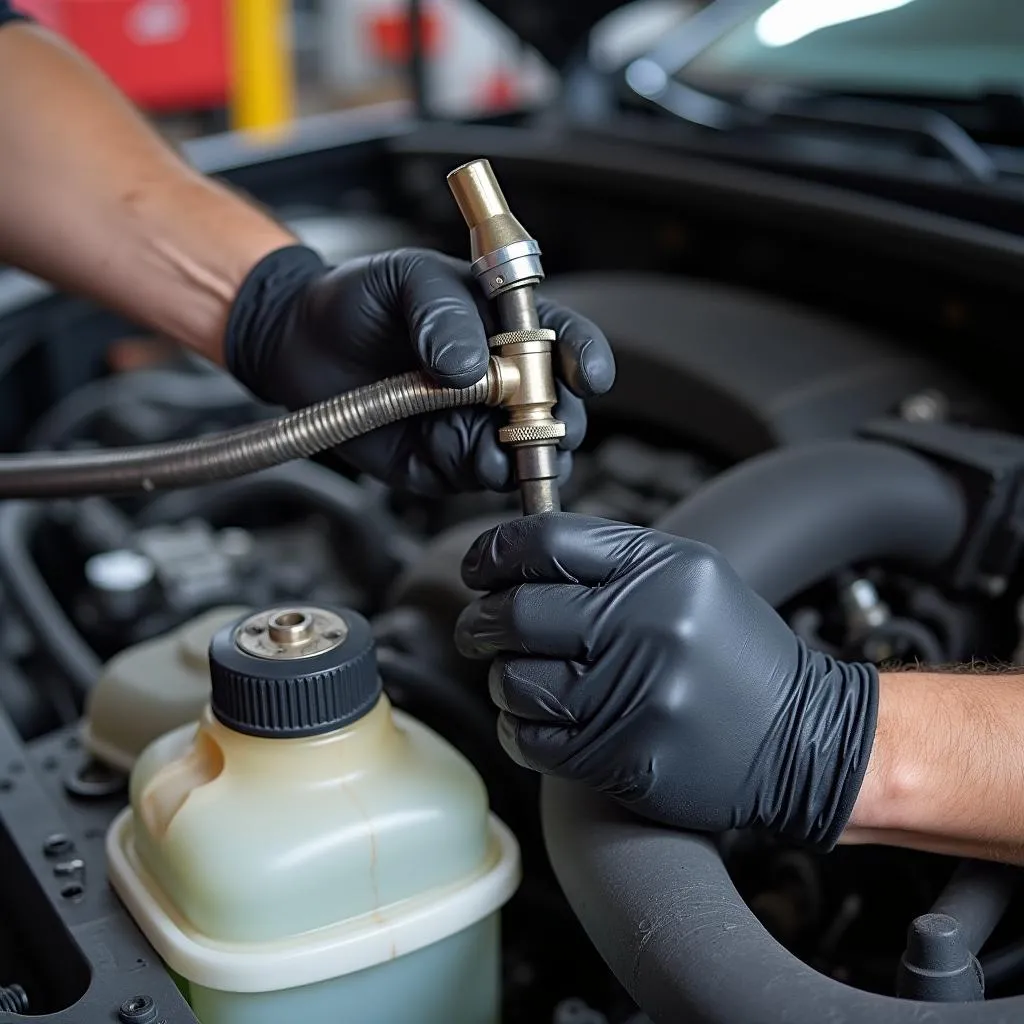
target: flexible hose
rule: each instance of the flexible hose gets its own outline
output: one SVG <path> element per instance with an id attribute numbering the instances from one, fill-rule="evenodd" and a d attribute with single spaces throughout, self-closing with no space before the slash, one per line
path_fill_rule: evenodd
<path id="1" fill-rule="evenodd" d="M 977 954 L 983 947 L 1006 912 L 1015 893 L 1023 880 L 1020 868 L 1012 865 L 972 860 L 965 860 L 958 867 L 928 913 L 947 915 L 957 920 L 963 942 L 972 954 Z"/>
<path id="2" fill-rule="evenodd" d="M 492 392 L 490 374 L 470 387 L 459 389 L 438 387 L 419 372 L 411 372 L 362 387 L 282 417 L 194 439 L 107 451 L 49 452 L 7 456 L 0 459 L 0 498 L 33 498 L 126 493 L 192 486 L 245 475 L 318 453 L 393 422 L 434 411 L 485 403 Z"/>
<path id="3" fill-rule="evenodd" d="M 712 839 L 644 822 L 603 796 L 580 786 L 548 777 L 542 785 L 542 816 L 547 849 L 561 885 L 593 943 L 643 1010 L 658 1024 L 683 1020 L 697 1024 L 777 1024 L 782 1021 L 841 1021 L 848 1024 L 1002 1024 L 1022 1019 L 1024 999 L 957 1005 L 913 1002 L 861 991 L 822 975 L 791 954 L 764 929 L 735 887 Z M 784 601 L 838 568 L 844 560 L 886 557 L 935 566 L 952 553 L 966 522 L 963 500 L 954 484 L 925 460 L 889 445 L 838 441 L 802 446 L 756 458 L 712 482 L 657 525 L 718 547 L 753 588 L 775 604 Z"/>
<path id="4" fill-rule="evenodd" d="M 67 616 L 34 563 L 31 553 L 32 536 L 45 515 L 43 508 L 34 503 L 12 502 L 0 506 L 0 577 L 9 594 L 12 604 L 24 618 L 41 648 L 66 676 L 79 698 L 84 697 L 94 686 L 101 668 L 101 660 L 79 633 Z M 58 710 L 66 720 L 73 720 L 76 714 L 73 704 L 68 708 L 63 700 Z"/>
<path id="5" fill-rule="evenodd" d="M 59 400 L 34 423 L 24 439 L 24 451 L 43 451 L 64 448 L 73 437 L 82 433 L 93 420 L 119 405 L 141 403 L 200 414 L 254 408 L 258 405 L 251 393 L 232 377 L 222 372 L 200 372 L 171 369 L 149 369 L 106 377 L 88 382 Z M 268 419 L 269 415 L 252 418 Z"/>
<path id="6" fill-rule="evenodd" d="M 872 441 L 835 440 L 779 449 L 742 463 L 719 476 L 665 514 L 655 525 L 661 530 L 701 541 L 721 550 L 751 586 L 773 606 L 786 602 L 810 585 L 847 566 L 869 559 L 895 559 L 920 565 L 934 565 L 950 555 L 966 524 L 963 498 L 956 484 L 924 459 L 895 445 Z"/>
<path id="7" fill-rule="evenodd" d="M 310 505 L 346 525 L 353 538 L 353 547 L 364 555 L 359 574 L 373 581 L 380 597 L 413 552 L 395 540 L 391 524 L 370 503 L 363 488 L 313 463 L 296 463 L 211 488 L 163 495 L 142 510 L 135 525 L 140 528 L 176 521 L 195 515 L 210 517 L 226 508 L 245 503 L 255 507 L 270 499 L 283 497 Z M 0 579 L 40 645 L 69 681 L 79 699 L 92 690 L 103 664 L 62 608 L 32 558 L 32 537 L 47 515 L 45 507 L 38 503 L 16 501 L 0 504 Z M 97 507 L 88 517 L 90 526 L 109 517 L 109 529 L 101 522 L 94 536 L 96 550 L 130 545 L 133 541 L 115 508 Z M 63 701 L 57 709 L 66 722 L 78 717 L 73 702 Z M 85 505 L 77 513 L 90 512 Z"/>
<path id="8" fill-rule="evenodd" d="M 502 780 L 502 798 L 514 794 L 518 768 L 504 754 L 498 742 L 494 721 L 485 703 L 474 694 L 462 691 L 457 681 L 446 676 L 444 672 L 417 657 L 380 644 L 377 648 L 377 657 L 382 680 L 396 704 L 445 736 L 489 778 Z"/>
<path id="9" fill-rule="evenodd" d="M 0 1011 L 18 1014 L 26 1014 L 29 1009 L 29 1001 L 24 989 L 17 984 L 0 987 Z"/>
<path id="10" fill-rule="evenodd" d="M 981 966 L 987 988 L 991 988 L 1018 980 L 1024 973 L 1024 939 L 1020 939 L 981 958 Z"/>

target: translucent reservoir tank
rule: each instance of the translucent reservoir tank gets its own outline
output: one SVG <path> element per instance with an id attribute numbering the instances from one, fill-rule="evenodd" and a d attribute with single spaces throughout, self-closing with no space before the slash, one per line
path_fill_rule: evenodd
<path id="1" fill-rule="evenodd" d="M 180 727 L 149 745 L 132 771 L 130 805 L 112 825 L 107 844 L 111 882 L 147 937 L 173 972 L 202 1024 L 495 1024 L 500 1018 L 500 909 L 519 885 L 519 851 L 513 836 L 488 810 L 487 792 L 474 768 L 441 737 L 391 707 L 380 686 L 369 625 L 352 611 L 303 607 L 260 611 L 221 628 L 210 645 L 211 698 L 198 723 Z"/>

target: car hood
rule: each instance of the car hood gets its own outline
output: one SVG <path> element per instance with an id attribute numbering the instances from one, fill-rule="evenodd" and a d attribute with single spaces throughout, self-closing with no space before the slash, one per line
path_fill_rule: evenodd
<path id="1" fill-rule="evenodd" d="M 611 12 L 626 5 L 630 0 L 481 0 L 482 5 L 504 22 L 521 39 L 532 46 L 555 67 L 562 68 L 593 27 Z"/>

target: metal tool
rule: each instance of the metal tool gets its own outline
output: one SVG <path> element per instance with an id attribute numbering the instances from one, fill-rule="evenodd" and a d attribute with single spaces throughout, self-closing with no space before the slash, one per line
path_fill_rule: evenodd
<path id="1" fill-rule="evenodd" d="M 558 442 L 565 434 L 565 425 L 552 416 L 557 397 L 552 358 L 556 332 L 541 329 L 532 290 L 543 278 L 539 245 L 513 216 L 486 160 L 475 160 L 451 171 L 448 182 L 470 230 L 473 270 L 488 300 L 493 301 L 500 332 L 489 338 L 491 355 L 485 377 L 464 389 L 436 385 L 424 371 L 413 371 L 361 387 L 280 417 L 193 439 L 118 449 L 21 453 L 0 457 L 0 499 L 150 492 L 238 477 L 321 452 L 394 422 L 427 413 L 480 404 L 505 408 L 509 421 L 499 429 L 499 442 L 512 447 L 524 514 L 559 511 L 557 456 Z"/>
<path id="2" fill-rule="evenodd" d="M 539 245 L 512 214 L 488 161 L 480 158 L 450 171 L 447 181 L 470 231 L 472 270 L 487 299 L 492 301 L 501 332 L 489 338 L 493 364 L 497 364 L 502 407 L 508 411 L 508 423 L 499 429 L 499 440 L 513 449 L 524 514 L 559 511 L 557 448 L 566 426 L 552 415 L 557 396 L 553 363 L 554 330 L 541 330 L 533 290 L 543 278 Z"/>

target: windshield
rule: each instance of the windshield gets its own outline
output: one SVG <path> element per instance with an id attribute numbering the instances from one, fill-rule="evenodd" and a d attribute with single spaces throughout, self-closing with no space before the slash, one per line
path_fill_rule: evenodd
<path id="1" fill-rule="evenodd" d="M 815 89 L 971 99 L 985 92 L 1024 93 L 1024 0 L 778 0 L 767 3 L 691 60 L 679 74 L 688 83 L 708 92 L 734 91 L 765 81 Z"/>

